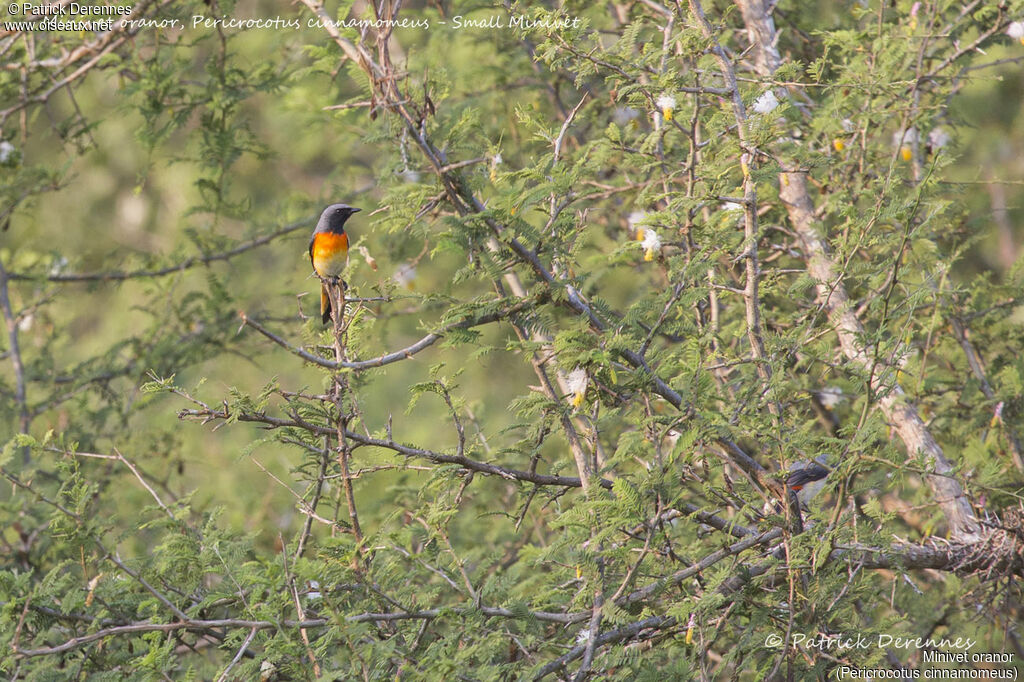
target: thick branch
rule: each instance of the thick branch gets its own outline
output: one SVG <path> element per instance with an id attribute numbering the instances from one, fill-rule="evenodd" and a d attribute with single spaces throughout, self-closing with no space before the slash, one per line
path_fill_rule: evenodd
<path id="1" fill-rule="evenodd" d="M 589 646 L 594 649 L 625 640 L 635 638 L 645 630 L 661 631 L 676 624 L 676 619 L 665 616 L 655 616 L 650 618 L 611 630 L 599 635 L 593 643 L 586 643 L 577 645 L 567 653 L 544 666 L 533 678 L 535 682 L 549 675 L 562 669 L 569 663 L 583 656 Z"/>
<path id="2" fill-rule="evenodd" d="M 848 359 L 867 370 L 872 366 L 873 349 L 864 342 L 867 333 L 854 311 L 845 288 L 841 283 L 824 241 L 818 234 L 813 205 L 808 192 L 805 175 L 801 173 L 783 173 L 779 197 L 785 204 L 792 224 L 802 243 L 809 275 L 816 281 L 818 294 L 838 335 L 842 351 Z M 879 405 L 912 456 L 923 453 L 934 473 L 926 477 L 936 501 L 946 517 L 952 538 L 963 543 L 979 540 L 980 527 L 960 484 L 953 475 L 954 469 L 921 417 L 897 382 L 887 386 L 886 374 L 872 373 L 871 389 L 879 393 Z"/>
<path id="3" fill-rule="evenodd" d="M 820 235 L 813 202 L 807 188 L 806 175 L 798 172 L 782 172 L 780 176 L 779 196 L 802 245 L 808 273 L 816 282 L 818 295 L 838 336 L 843 353 L 851 361 L 868 370 L 872 367 L 873 349 L 865 342 L 866 332 L 854 309 L 824 240 Z M 922 452 L 935 472 L 927 477 L 933 496 L 946 517 L 952 538 L 961 542 L 970 542 L 979 539 L 980 527 L 960 484 L 952 475 L 953 467 L 920 416 L 899 385 L 887 386 L 882 375 L 872 374 L 871 388 L 880 394 L 879 405 L 912 456 Z M 755 53 L 755 62 L 763 76 L 771 76 L 780 63 L 775 46 L 775 27 L 761 0 L 738 0 Z"/>

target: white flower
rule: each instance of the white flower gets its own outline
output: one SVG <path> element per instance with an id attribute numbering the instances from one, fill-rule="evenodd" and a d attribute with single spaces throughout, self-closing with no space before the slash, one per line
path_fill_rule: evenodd
<path id="1" fill-rule="evenodd" d="M 502 164 L 503 160 L 501 153 L 499 152 L 494 155 L 491 159 L 491 163 L 489 175 L 491 182 L 496 182 L 497 178 L 497 170 L 498 166 Z"/>
<path id="2" fill-rule="evenodd" d="M 1008 27 L 1006 33 L 1012 38 L 1019 41 L 1024 45 L 1024 21 L 1014 21 Z"/>
<path id="3" fill-rule="evenodd" d="M 852 120 L 848 118 L 841 120 L 841 126 L 844 131 L 848 133 L 854 132 L 855 126 Z"/>
<path id="4" fill-rule="evenodd" d="M 612 117 L 613 122 L 620 126 L 623 126 L 639 117 L 640 112 L 634 108 L 626 106 L 628 107 L 617 107 L 613 110 Z"/>
<path id="5" fill-rule="evenodd" d="M 492 158 L 492 162 L 494 166 L 500 165 L 503 163 L 503 159 L 501 153 L 496 153 Z"/>
<path id="6" fill-rule="evenodd" d="M 0 141 L 0 163 L 6 163 L 13 155 L 16 152 L 16 148 L 8 141 Z"/>
<path id="7" fill-rule="evenodd" d="M 769 89 L 756 100 L 753 106 L 753 112 L 760 114 L 768 114 L 779 106 L 779 102 L 773 90 Z"/>
<path id="8" fill-rule="evenodd" d="M 577 367 L 569 373 L 566 379 L 566 385 L 569 392 L 572 396 L 571 403 L 574 408 L 579 408 L 582 404 L 589 380 L 587 373 L 583 368 Z"/>
<path id="9" fill-rule="evenodd" d="M 68 258 L 61 256 L 55 259 L 51 264 L 48 275 L 52 276 L 56 276 L 65 272 L 69 264 Z"/>
<path id="10" fill-rule="evenodd" d="M 632 211 L 627 218 L 628 229 L 630 234 L 635 234 L 638 240 L 642 240 L 645 227 L 639 224 L 649 215 L 646 211 Z"/>
<path id="11" fill-rule="evenodd" d="M 664 93 L 655 101 L 657 105 L 664 117 L 666 121 L 671 121 L 673 117 L 673 112 L 677 104 L 675 96 L 669 93 Z"/>
<path id="12" fill-rule="evenodd" d="M 901 156 L 904 161 L 910 161 L 913 156 L 913 145 L 917 143 L 918 139 L 918 134 L 915 128 L 911 127 L 905 131 L 901 130 L 894 133 L 892 137 L 894 147 L 898 147 Z"/>
<path id="13" fill-rule="evenodd" d="M 646 229 L 644 232 L 644 237 L 641 245 L 644 250 L 644 261 L 653 261 L 656 252 L 661 249 L 661 239 L 655 229 Z"/>
<path id="14" fill-rule="evenodd" d="M 997 425 L 1002 421 L 1003 417 L 1004 402 L 1000 401 L 995 408 L 993 417 L 990 422 L 990 428 L 993 428 Z"/>
<path id="15" fill-rule="evenodd" d="M 915 128 L 911 127 L 905 131 L 901 130 L 894 132 L 892 137 L 894 146 L 905 144 L 912 144 L 917 142 L 918 138 L 918 134 Z"/>
<path id="16" fill-rule="evenodd" d="M 940 149 L 948 145 L 952 138 L 942 127 L 936 127 L 928 134 L 928 140 L 931 147 L 934 150 Z"/>
<path id="17" fill-rule="evenodd" d="M 577 634 L 576 641 L 577 644 L 584 644 L 590 641 L 591 635 L 590 630 L 587 628 L 582 630 Z"/>
<path id="18" fill-rule="evenodd" d="M 34 321 L 34 316 L 31 314 L 27 314 L 21 318 L 18 322 L 17 326 L 19 331 L 24 332 L 28 332 L 32 328 Z"/>
<path id="19" fill-rule="evenodd" d="M 831 410 L 841 403 L 845 399 L 845 395 L 840 387 L 829 386 L 816 393 L 822 405 L 827 409 Z"/>
<path id="20" fill-rule="evenodd" d="M 414 265 L 410 263 L 406 263 L 399 267 L 393 276 L 394 281 L 411 292 L 415 287 L 414 283 L 416 275 L 416 269 Z"/>

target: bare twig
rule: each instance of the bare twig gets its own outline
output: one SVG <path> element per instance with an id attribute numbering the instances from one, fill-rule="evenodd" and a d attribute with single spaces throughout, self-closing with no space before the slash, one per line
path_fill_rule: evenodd
<path id="1" fill-rule="evenodd" d="M 228 678 L 228 676 L 233 667 L 240 661 L 259 629 L 260 628 L 253 627 L 233 658 L 222 673 L 218 678 L 218 682 L 225 682 Z"/>
<path id="2" fill-rule="evenodd" d="M 90 273 L 57 273 L 42 275 L 35 275 L 27 273 L 10 273 L 10 279 L 15 280 L 33 281 L 42 280 L 61 283 L 99 281 L 103 282 L 153 278 L 179 273 L 201 265 L 228 260 L 236 256 L 269 243 L 278 238 L 309 227 L 312 219 L 305 219 L 291 223 L 271 233 L 252 239 L 226 251 L 190 257 L 178 263 L 161 268 L 124 271 L 113 271 Z"/>
<path id="3" fill-rule="evenodd" d="M 160 508 L 172 519 L 174 519 L 174 515 L 164 503 L 156 492 L 148 483 L 141 474 L 136 466 L 121 453 L 117 448 L 112 448 L 116 458 L 127 466 L 141 484 L 150 494 L 157 503 Z"/>
<path id="4" fill-rule="evenodd" d="M 251 327 L 269 339 L 302 359 L 328 369 L 366 370 L 380 367 L 410 358 L 438 341 L 446 334 L 454 330 L 467 329 L 505 319 L 522 311 L 535 304 L 535 300 L 520 302 L 501 311 L 466 319 L 446 325 L 435 332 L 431 332 L 414 343 L 402 349 L 384 354 L 374 359 L 361 361 L 339 360 L 329 360 L 292 345 L 243 312 L 238 313 L 244 325 Z"/>

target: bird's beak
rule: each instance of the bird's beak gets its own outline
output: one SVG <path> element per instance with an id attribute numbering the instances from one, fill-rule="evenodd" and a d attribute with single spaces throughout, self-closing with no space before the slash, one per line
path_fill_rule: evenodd
<path id="1" fill-rule="evenodd" d="M 363 209 L 360 208 L 352 207 L 350 209 L 351 213 L 354 213 L 359 212 Z"/>

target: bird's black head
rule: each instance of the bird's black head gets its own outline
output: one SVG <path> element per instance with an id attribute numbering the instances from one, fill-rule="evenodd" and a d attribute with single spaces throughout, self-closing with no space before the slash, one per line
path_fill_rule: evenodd
<path id="1" fill-rule="evenodd" d="M 351 215 L 362 210 L 343 203 L 337 203 L 329 206 L 323 211 L 317 225 L 316 232 L 342 232 L 344 224 Z"/>
<path id="2" fill-rule="evenodd" d="M 827 454 L 823 453 L 816 457 L 814 461 L 799 463 L 794 466 L 788 475 L 787 480 L 787 485 L 795 490 L 798 490 L 805 485 L 814 481 L 818 481 L 827 477 L 831 470 L 826 464 L 827 460 Z"/>

